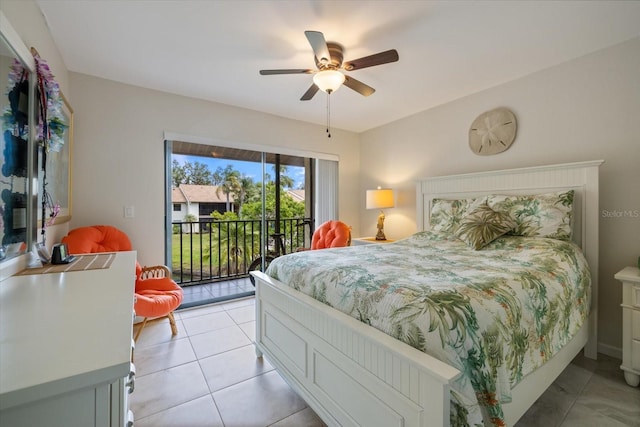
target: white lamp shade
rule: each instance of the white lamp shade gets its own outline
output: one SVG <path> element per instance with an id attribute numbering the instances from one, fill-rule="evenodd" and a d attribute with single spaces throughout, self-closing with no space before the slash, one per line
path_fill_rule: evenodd
<path id="1" fill-rule="evenodd" d="M 320 90 L 329 93 L 336 92 L 343 83 L 346 77 L 342 73 L 336 70 L 327 70 L 318 72 L 314 75 L 313 80 Z"/>
<path id="2" fill-rule="evenodd" d="M 385 189 L 380 188 L 373 190 L 366 190 L 366 209 L 381 209 L 390 208 L 394 207 L 393 189 Z"/>

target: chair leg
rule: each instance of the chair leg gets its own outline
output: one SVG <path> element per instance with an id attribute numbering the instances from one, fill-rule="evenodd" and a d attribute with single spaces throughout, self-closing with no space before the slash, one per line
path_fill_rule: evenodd
<path id="1" fill-rule="evenodd" d="M 134 342 L 136 342 L 139 336 L 146 325 L 149 318 L 145 317 L 142 324 L 140 328 L 137 332 L 134 337 Z"/>
<path id="2" fill-rule="evenodd" d="M 178 331 L 173 312 L 170 312 L 167 316 L 169 319 L 173 336 L 177 335 L 178 333 Z"/>

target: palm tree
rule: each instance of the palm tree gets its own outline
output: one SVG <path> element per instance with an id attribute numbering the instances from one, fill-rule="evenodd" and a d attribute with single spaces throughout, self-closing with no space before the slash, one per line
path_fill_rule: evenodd
<path id="1" fill-rule="evenodd" d="M 280 182 L 281 188 L 292 188 L 295 182 L 293 178 L 287 176 L 287 166 L 283 165 L 280 165 Z M 274 168 L 275 170 L 275 165 Z"/>
<path id="2" fill-rule="evenodd" d="M 229 164 L 223 169 L 219 166 L 213 174 L 213 181 L 214 185 L 217 185 L 216 194 L 220 198 L 220 190 L 226 195 L 226 212 L 232 211 L 230 204 L 230 197 L 232 194 L 237 197 L 238 197 L 241 191 L 240 182 L 241 175 L 239 171 L 235 170 L 231 164 Z"/>
<path id="3" fill-rule="evenodd" d="M 294 179 L 286 175 L 288 169 L 286 165 L 280 165 L 279 172 L 280 170 L 280 188 L 283 189 L 288 188 L 292 188 L 295 183 Z M 275 183 L 275 178 L 272 177 L 271 174 L 267 173 L 265 179 L 267 183 Z M 272 165 L 273 170 L 275 175 L 275 165 Z"/>
<path id="4" fill-rule="evenodd" d="M 244 271 L 259 252 L 260 238 L 259 229 L 252 229 L 250 221 L 239 221 L 235 213 L 229 212 L 222 214 L 214 211 L 211 215 L 214 219 L 212 226 L 213 242 L 218 242 L 219 246 L 219 250 L 212 250 L 211 246 L 203 248 L 203 259 L 206 261 L 212 260 L 213 264 L 219 266 L 221 270 L 221 274 L 236 274 Z"/>
<path id="5" fill-rule="evenodd" d="M 238 184 L 239 184 L 238 204 L 238 213 L 240 214 L 242 211 L 242 207 L 247 198 L 249 194 L 255 187 L 253 179 L 249 176 L 245 175 L 240 176 Z"/>

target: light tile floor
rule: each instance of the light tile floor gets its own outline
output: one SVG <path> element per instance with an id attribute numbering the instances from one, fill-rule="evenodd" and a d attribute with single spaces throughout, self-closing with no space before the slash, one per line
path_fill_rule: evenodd
<path id="1" fill-rule="evenodd" d="M 266 360 L 256 358 L 252 342 L 255 332 L 255 305 L 252 297 L 240 300 L 178 311 L 176 317 L 180 334 L 172 338 L 167 320 L 149 322 L 136 344 L 135 361 L 137 372 L 135 392 L 131 396 L 131 406 L 136 418 L 135 427 L 161 427 L 168 426 L 191 427 L 278 427 L 325 426 L 300 397 L 296 395 Z M 633 426 L 640 427 L 640 389 L 627 386 L 619 367 L 621 361 L 599 354 L 599 361 L 594 361 L 578 356 L 514 427 Z"/>
<path id="2" fill-rule="evenodd" d="M 134 357 L 137 372 L 134 392 L 130 397 L 130 405 L 135 417 L 135 427 L 161 427 L 168 426 L 191 427 L 272 427 L 325 426 L 306 404 L 281 378 L 267 360 L 256 358 L 252 341 L 255 334 L 255 312 L 254 297 L 229 302 L 177 311 L 176 318 L 179 334 L 172 338 L 167 319 L 149 322 L 137 342 Z"/>

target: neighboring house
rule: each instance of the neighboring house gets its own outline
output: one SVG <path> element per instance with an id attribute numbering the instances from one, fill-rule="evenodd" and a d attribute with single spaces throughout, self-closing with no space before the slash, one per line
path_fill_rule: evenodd
<path id="1" fill-rule="evenodd" d="M 286 192 L 294 201 L 299 202 L 304 202 L 305 200 L 305 190 L 299 189 L 295 189 L 297 190 L 287 190 Z"/>
<path id="2" fill-rule="evenodd" d="M 216 211 L 223 213 L 227 211 L 227 206 L 226 195 L 221 192 L 217 193 L 217 186 L 207 185 L 180 184 L 180 187 L 172 187 L 171 201 L 172 203 L 172 222 L 183 222 L 188 214 L 192 215 L 200 221 L 211 221 L 211 212 Z M 287 190 L 286 193 L 294 200 L 298 202 L 304 202 L 305 198 L 305 190 Z M 230 194 L 230 211 L 235 211 L 236 209 L 234 196 Z M 183 225 L 183 231 L 187 233 L 191 227 L 187 225 Z M 193 232 L 199 232 L 199 225 L 193 225 Z"/>
<path id="3" fill-rule="evenodd" d="M 171 196 L 172 206 L 172 222 L 183 222 L 189 213 L 199 221 L 210 221 L 212 212 L 217 211 L 223 213 L 227 211 L 227 203 L 226 196 L 222 191 L 218 191 L 218 187 L 211 185 L 203 185 L 182 184 L 178 187 L 173 187 Z M 234 211 L 235 207 L 234 202 L 235 202 L 234 195 L 229 195 L 230 211 Z M 187 225 L 183 225 L 183 232 L 189 232 L 191 226 Z M 193 225 L 192 232 L 199 232 L 199 225 Z"/>

